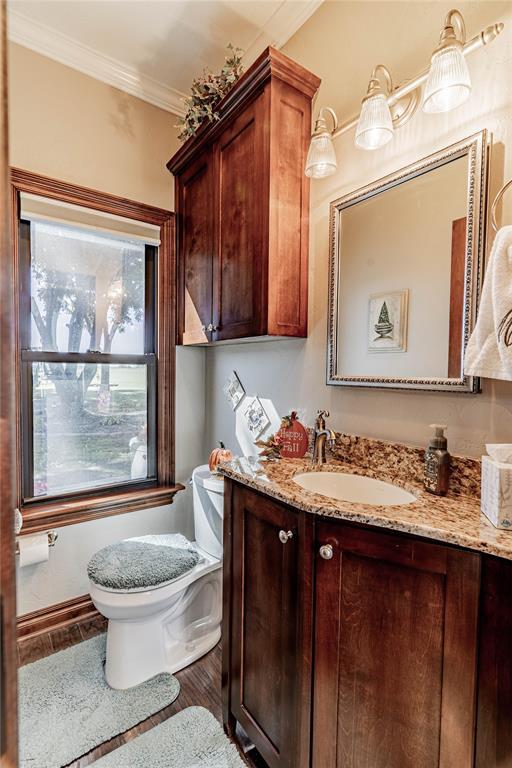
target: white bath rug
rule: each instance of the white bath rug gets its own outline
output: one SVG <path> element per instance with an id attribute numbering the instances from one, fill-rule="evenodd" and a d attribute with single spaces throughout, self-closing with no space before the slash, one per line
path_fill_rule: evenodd
<path id="1" fill-rule="evenodd" d="M 105 681 L 103 669 L 107 636 L 103 634 L 20 668 L 19 681 L 20 768 L 62 768 L 100 744 L 125 731 L 172 703 L 179 694 L 180 684 L 174 676 L 164 673 L 138 686 L 122 691 L 111 689 Z"/>
<path id="2" fill-rule="evenodd" d="M 235 745 L 229 741 L 220 724 L 209 711 L 201 707 L 189 707 L 95 762 L 93 768 L 172 768 L 245 768 L 245 763 L 241 758 Z"/>

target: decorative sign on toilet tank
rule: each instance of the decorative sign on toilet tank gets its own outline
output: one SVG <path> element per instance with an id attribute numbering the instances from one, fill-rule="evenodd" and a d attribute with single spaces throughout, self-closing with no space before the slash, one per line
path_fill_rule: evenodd
<path id="1" fill-rule="evenodd" d="M 282 441 L 281 454 L 281 458 L 302 458 L 307 451 L 309 442 L 307 431 L 297 418 L 297 413 L 293 410 L 290 415 L 282 418 L 281 425 L 278 434 Z"/>

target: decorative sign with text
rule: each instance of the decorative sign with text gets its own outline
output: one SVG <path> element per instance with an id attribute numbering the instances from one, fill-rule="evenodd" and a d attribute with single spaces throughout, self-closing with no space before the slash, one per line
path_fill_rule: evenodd
<path id="1" fill-rule="evenodd" d="M 304 426 L 298 421 L 296 412 L 293 410 L 290 416 L 283 417 L 280 428 L 277 434 L 279 436 L 281 444 L 280 454 L 282 458 L 302 458 L 306 454 L 308 447 L 308 435 Z"/>

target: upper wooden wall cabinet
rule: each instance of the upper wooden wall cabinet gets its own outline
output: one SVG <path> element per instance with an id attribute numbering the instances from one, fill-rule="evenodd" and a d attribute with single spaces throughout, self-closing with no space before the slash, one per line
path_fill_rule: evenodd
<path id="1" fill-rule="evenodd" d="M 303 337 L 307 335 L 309 180 L 303 175 L 311 130 L 311 101 L 321 81 L 317 77 L 273 48 L 268 48 L 244 74 L 219 105 L 220 120 L 205 124 L 173 156 L 166 167 L 175 175 L 175 192 L 178 274 L 178 343 L 197 344 L 259 336 L 280 336 Z"/>

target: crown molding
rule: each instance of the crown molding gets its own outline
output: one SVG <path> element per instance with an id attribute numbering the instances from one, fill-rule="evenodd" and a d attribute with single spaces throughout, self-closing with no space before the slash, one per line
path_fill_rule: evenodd
<path id="1" fill-rule="evenodd" d="M 167 111 L 179 116 L 186 114 L 182 99 L 185 94 L 159 81 L 141 73 L 134 67 L 101 53 L 50 27 L 35 21 L 12 9 L 12 4 L 9 10 L 8 36 L 11 41 L 52 59 Z"/>
<path id="2" fill-rule="evenodd" d="M 108 56 L 44 24 L 35 21 L 14 9 L 12 3 L 9 7 L 8 22 L 8 36 L 11 41 L 83 73 L 178 116 L 183 116 L 186 112 L 183 101 L 186 94 L 140 72 L 136 67 Z M 300 5 L 294 0 L 283 0 L 278 8 L 245 51 L 243 59 L 246 66 L 250 65 L 269 44 L 279 50 L 322 4 L 323 0 L 308 0 Z"/>
<path id="3" fill-rule="evenodd" d="M 313 14 L 322 4 L 325 0 L 309 0 L 305 3 L 298 4 L 295 0 L 282 0 L 281 4 L 257 35 L 245 52 L 243 58 L 244 63 L 250 64 L 261 54 L 262 50 L 269 46 L 279 49 L 286 44 L 297 31 Z"/>

